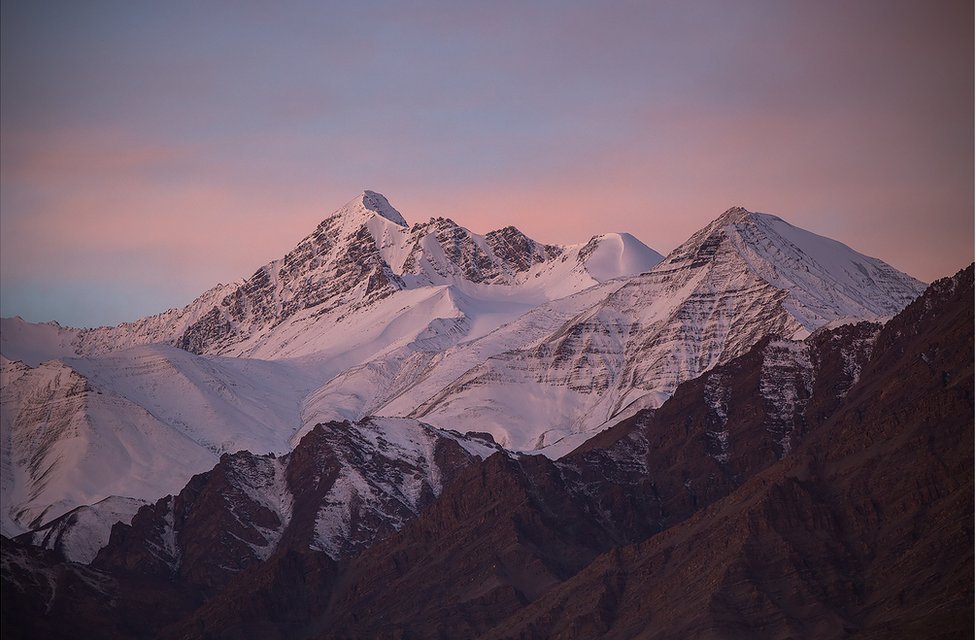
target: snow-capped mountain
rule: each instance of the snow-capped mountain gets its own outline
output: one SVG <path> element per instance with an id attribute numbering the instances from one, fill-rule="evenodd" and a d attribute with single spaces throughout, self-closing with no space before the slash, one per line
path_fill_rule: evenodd
<path id="1" fill-rule="evenodd" d="M 368 190 L 327 218 L 287 256 L 266 265 L 245 281 L 213 288 L 186 307 L 115 327 L 80 330 L 3 318 L 0 345 L 3 356 L 2 452 L 3 533 L 13 535 L 45 524 L 82 505 L 92 505 L 112 495 L 147 500 L 178 490 L 192 474 L 211 468 L 221 453 L 245 448 L 258 454 L 287 452 L 319 421 L 365 417 L 364 406 L 323 392 L 311 393 L 351 369 L 382 360 L 387 371 L 402 378 L 455 344 L 485 334 L 542 303 L 611 279 L 647 270 L 661 257 L 628 234 L 607 234 L 578 245 L 560 246 L 538 244 L 511 226 L 479 236 L 442 217 L 410 227 L 384 197 Z M 356 390 L 361 396 L 378 393 L 368 386 Z M 325 410 L 318 398 L 332 397 Z"/>
<path id="2" fill-rule="evenodd" d="M 371 327 L 384 334 L 377 351 L 395 342 L 417 338 L 434 320 L 451 320 L 448 343 L 484 333 L 540 303 L 567 295 L 604 281 L 645 271 L 661 260 L 662 256 L 628 234 L 607 234 L 578 245 L 563 246 L 538 244 L 511 226 L 479 236 L 442 216 L 410 227 L 384 196 L 367 190 L 328 217 L 288 254 L 259 268 L 249 279 L 228 285 L 217 285 L 187 306 L 116 327 L 76 330 L 52 324 L 31 325 L 16 318 L 3 320 L 2 351 L 8 358 L 34 364 L 53 357 L 98 355 L 141 344 L 169 344 L 199 354 L 277 359 L 329 352 L 333 358 L 341 348 L 360 349 L 351 360 L 366 360 Z M 448 328 L 434 325 L 434 334 Z"/>
<path id="3" fill-rule="evenodd" d="M 490 431 L 501 444 L 519 450 L 543 449 L 563 440 L 549 455 L 557 456 L 575 447 L 610 419 L 619 419 L 642 408 L 659 406 L 678 384 L 742 353 L 767 335 L 801 339 L 819 327 L 857 319 L 878 320 L 895 314 L 924 290 L 924 284 L 875 259 L 864 256 L 838 242 L 801 230 L 774 216 L 733 208 L 691 237 L 648 273 L 604 285 L 539 308 L 484 338 L 448 350 L 430 374 L 433 384 L 419 382 L 386 406 L 370 409 L 377 414 L 410 415 L 431 422 Z"/>

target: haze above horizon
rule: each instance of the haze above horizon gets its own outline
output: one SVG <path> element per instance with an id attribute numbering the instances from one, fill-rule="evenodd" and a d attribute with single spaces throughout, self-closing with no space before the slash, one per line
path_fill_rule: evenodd
<path id="1" fill-rule="evenodd" d="M 258 266 L 283 255 L 323 219 L 363 189 L 379 190 L 412 223 L 443 215 L 480 234 L 512 224 L 538 241 L 567 244 L 608 232 L 629 232 L 664 255 L 733 204 L 778 215 L 792 224 L 828 236 L 926 281 L 951 274 L 973 261 L 973 7 L 963 2 L 683 3 L 426 3 L 410 8 L 379 3 L 252 5 L 222 4 L 29 3 L 12 0 L 2 4 L 2 67 L 0 101 L 0 315 L 79 326 L 114 324 L 185 304 L 212 285 L 249 276 Z"/>

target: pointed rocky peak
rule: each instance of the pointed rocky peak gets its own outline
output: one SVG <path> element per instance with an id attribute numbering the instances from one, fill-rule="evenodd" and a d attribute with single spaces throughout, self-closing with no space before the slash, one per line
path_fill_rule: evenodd
<path id="1" fill-rule="evenodd" d="M 754 221 L 755 214 L 740 206 L 736 206 L 727 210 L 707 225 L 695 233 L 687 240 L 666 256 L 658 267 L 670 270 L 677 268 L 697 268 L 713 263 L 729 235 L 729 227 Z"/>
<path id="2" fill-rule="evenodd" d="M 495 239 L 496 242 L 500 240 L 505 241 L 512 240 L 520 244 L 528 243 L 533 241 L 516 227 L 512 225 L 510 225 L 503 228 L 488 232 L 485 237 L 488 239 Z"/>
<path id="3" fill-rule="evenodd" d="M 715 220 L 713 224 L 731 224 L 748 221 L 753 217 L 758 215 L 741 206 L 734 206 L 728 209 Z"/>
<path id="4" fill-rule="evenodd" d="M 541 245 L 527 236 L 514 226 L 509 225 L 501 229 L 488 232 L 485 236 L 486 242 L 494 254 L 509 264 L 515 265 L 516 270 L 523 271 L 533 264 L 560 253 L 560 247 Z"/>
<path id="5" fill-rule="evenodd" d="M 712 251 L 723 239 L 737 235 L 742 235 L 742 228 L 755 228 L 759 226 L 766 227 L 765 223 L 775 221 L 785 224 L 780 218 L 767 214 L 753 212 L 741 206 L 732 206 L 693 235 L 667 257 L 666 261 L 670 261 L 673 256 L 685 256 L 703 251 L 705 258 L 712 255 Z"/>
<path id="6" fill-rule="evenodd" d="M 738 205 L 729 208 L 725 211 L 702 230 L 711 229 L 720 229 L 732 225 L 753 225 L 773 222 L 777 222 L 783 224 L 788 224 L 777 216 L 771 214 L 752 211 L 744 207 Z"/>
<path id="7" fill-rule="evenodd" d="M 364 208 L 377 214 L 386 219 L 406 228 L 408 226 L 405 220 L 402 216 L 390 203 L 384 195 L 370 190 L 365 190 L 359 197 Z"/>
<path id="8" fill-rule="evenodd" d="M 373 191 L 365 190 L 331 215 L 323 224 L 337 219 L 342 221 L 343 225 L 348 228 L 352 225 L 362 224 L 377 216 L 404 228 L 409 227 L 400 213 L 392 206 L 385 196 Z"/>
<path id="9" fill-rule="evenodd" d="M 439 216 L 435 217 L 431 216 L 427 222 L 419 222 L 414 224 L 410 231 L 417 233 L 424 233 L 433 230 L 451 229 L 460 228 L 460 226 L 450 218 Z"/>
<path id="10" fill-rule="evenodd" d="M 510 245 L 527 251 L 540 250 L 546 253 L 554 255 L 559 255 L 565 248 L 558 245 L 544 244 L 532 239 L 512 224 L 505 227 L 488 232 L 485 237 L 489 244 L 494 249 L 499 246 Z"/>
<path id="11" fill-rule="evenodd" d="M 700 230 L 666 257 L 654 270 L 659 274 L 675 272 L 697 273 L 701 269 L 708 269 L 717 279 L 714 284 L 729 286 L 742 274 L 749 273 L 777 289 L 789 291 L 793 299 L 794 311 L 803 326 L 812 331 L 826 319 L 848 316 L 876 320 L 896 313 L 921 293 L 925 285 L 876 258 L 863 255 L 841 243 L 794 226 L 774 215 L 751 212 L 742 207 L 733 207 Z"/>

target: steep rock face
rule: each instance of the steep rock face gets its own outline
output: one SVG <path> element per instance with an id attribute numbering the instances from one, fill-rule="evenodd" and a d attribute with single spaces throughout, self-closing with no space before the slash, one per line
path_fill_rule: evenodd
<path id="1" fill-rule="evenodd" d="M 895 314 L 923 290 L 923 284 L 874 259 L 863 256 L 837 242 L 800 230 L 773 216 L 733 208 L 693 236 L 650 271 L 609 290 L 605 298 L 566 321 L 553 321 L 545 338 L 520 341 L 514 329 L 507 349 L 482 360 L 431 397 L 410 396 L 417 404 L 411 415 L 436 423 L 464 424 L 464 414 L 474 407 L 486 409 L 477 413 L 479 424 L 516 450 L 542 449 L 572 435 L 592 432 L 613 417 L 621 418 L 641 408 L 658 406 L 682 382 L 742 354 L 764 337 L 801 338 L 830 322 L 881 318 Z M 523 419 L 522 410 L 545 401 L 549 422 L 528 433 L 516 428 Z M 506 397 L 506 402 L 487 408 L 487 398 Z"/>
<path id="2" fill-rule="evenodd" d="M 348 313 L 388 296 L 404 286 L 384 260 L 381 250 L 382 242 L 401 233 L 406 225 L 386 200 L 374 192 L 365 192 L 323 222 L 293 250 L 282 258 L 260 268 L 236 290 L 226 296 L 199 322 L 189 327 L 178 340 L 177 346 L 198 353 L 221 353 L 242 339 L 266 332 L 300 311 L 314 307 L 323 314 L 342 306 Z"/>
<path id="3" fill-rule="evenodd" d="M 748 636 L 762 638 L 854 636 L 867 638 L 966 637 L 972 634 L 973 267 L 950 279 L 941 280 L 879 332 L 871 358 L 862 362 L 860 379 L 839 402 L 836 411 L 791 454 L 743 484 L 733 494 L 647 541 L 605 555 L 487 635 L 492 638 L 583 637 L 627 638 Z"/>
<path id="4" fill-rule="evenodd" d="M 655 412 L 643 411 L 590 441 L 560 460 L 579 475 L 575 477 L 595 495 L 603 491 L 608 478 L 632 494 L 639 513 L 653 532 L 669 528 L 705 506 L 735 490 L 744 481 L 787 456 L 791 450 L 836 411 L 857 379 L 858 368 L 870 357 L 880 326 L 870 322 L 821 331 L 801 342 L 766 338 L 745 354 L 679 386 L 674 395 Z"/>
<path id="5" fill-rule="evenodd" d="M 362 634 L 415 633 L 422 636 L 458 637 L 476 635 L 495 617 L 516 610 L 581 567 L 604 546 L 606 536 L 581 503 L 573 500 L 553 463 L 542 457 L 525 457 L 516 461 L 498 454 L 461 477 L 439 503 L 394 540 L 357 558 L 348 570 L 354 581 L 334 598 L 333 611 L 327 614 L 331 628 L 322 637 L 355 637 Z M 425 592 L 420 598 L 408 595 L 419 587 Z"/>
<path id="6" fill-rule="evenodd" d="M 480 237 L 461 227 L 448 218 L 438 217 L 411 227 L 408 243 L 408 255 L 400 270 L 404 276 L 414 276 L 417 282 L 435 283 L 459 278 L 473 283 L 513 285 L 533 266 L 552 260 L 562 255 L 567 249 L 553 245 L 542 245 L 530 239 L 512 225 Z"/>
<path id="7" fill-rule="evenodd" d="M 138 573 L 164 579 L 174 576 L 197 589 L 211 590 L 256 561 L 267 558 L 274 549 L 291 512 L 293 499 L 284 484 L 284 465 L 278 459 L 242 453 L 231 455 L 225 454 L 213 471 L 195 476 L 179 495 L 166 497 L 138 512 L 130 525 L 115 524 L 108 546 L 100 551 L 92 566 L 127 573 Z"/>
<path id="8" fill-rule="evenodd" d="M 298 635 L 335 638 L 382 637 L 473 637 L 500 616 L 508 615 L 578 570 L 606 546 L 605 533 L 566 489 L 555 464 L 542 456 L 515 458 L 499 452 L 483 462 L 463 469 L 438 500 L 399 533 L 341 565 L 329 596 L 317 595 L 323 606 L 306 618 Z M 214 598 L 189 619 L 168 630 L 163 637 L 200 638 L 249 637 L 240 629 L 261 619 L 235 605 L 239 590 Z M 264 637 L 284 637 L 280 627 Z M 234 619 L 240 612 L 244 617 L 244 626 Z M 247 597 L 259 601 L 253 590 Z"/>
<path id="9" fill-rule="evenodd" d="M 370 543 L 399 529 L 439 495 L 445 484 L 464 467 L 499 450 L 493 443 L 447 431 L 438 430 L 413 420 L 370 418 L 354 424 L 334 423 L 319 428 L 316 450 L 335 456 L 338 462 L 338 473 L 328 490 L 315 503 L 315 516 L 306 546 L 324 551 L 337 560 L 345 558 L 367 547 Z M 318 474 L 322 464 L 314 457 L 305 461 L 306 470 L 296 461 L 290 463 L 289 473 L 294 483 L 301 483 Z"/>
<path id="10" fill-rule="evenodd" d="M 507 265 L 515 272 L 527 272 L 533 265 L 551 260 L 561 255 L 564 250 L 558 246 L 550 245 L 540 245 L 534 242 L 513 226 L 507 226 L 502 229 L 490 232 L 485 237 L 486 242 L 492 253 L 501 258 L 503 263 Z M 585 261 L 585 254 L 582 249 L 579 253 L 579 260 Z"/>

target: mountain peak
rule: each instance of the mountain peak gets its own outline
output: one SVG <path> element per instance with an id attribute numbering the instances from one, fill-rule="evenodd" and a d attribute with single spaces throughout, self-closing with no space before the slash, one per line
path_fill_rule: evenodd
<path id="1" fill-rule="evenodd" d="M 390 204 L 386 197 L 379 193 L 365 189 L 359 197 L 364 207 L 365 208 L 403 227 L 408 227 L 407 223 L 400 213 Z"/>
<path id="2" fill-rule="evenodd" d="M 794 317 L 810 332 L 826 319 L 850 316 L 866 319 L 875 319 L 897 313 L 924 289 L 923 284 L 877 259 L 863 255 L 841 243 L 794 226 L 775 215 L 751 212 L 740 206 L 729 209 L 669 254 L 656 270 L 664 272 L 703 268 L 733 279 L 746 271 L 777 289 L 790 292 Z"/>
<path id="3" fill-rule="evenodd" d="M 365 190 L 352 202 L 367 211 L 377 215 L 398 225 L 405 228 L 408 226 L 405 220 L 402 216 L 390 203 L 384 195 L 370 190 Z"/>
<path id="4" fill-rule="evenodd" d="M 752 212 L 741 206 L 733 206 L 725 211 L 724 213 L 719 216 L 716 221 L 722 221 L 727 223 L 732 222 L 742 221 L 748 218 L 752 215 Z"/>
<path id="5" fill-rule="evenodd" d="M 364 190 L 335 213 L 333 217 L 340 216 L 344 219 L 366 217 L 377 215 L 399 226 L 406 228 L 408 225 L 402 216 L 382 194 L 369 190 Z"/>

